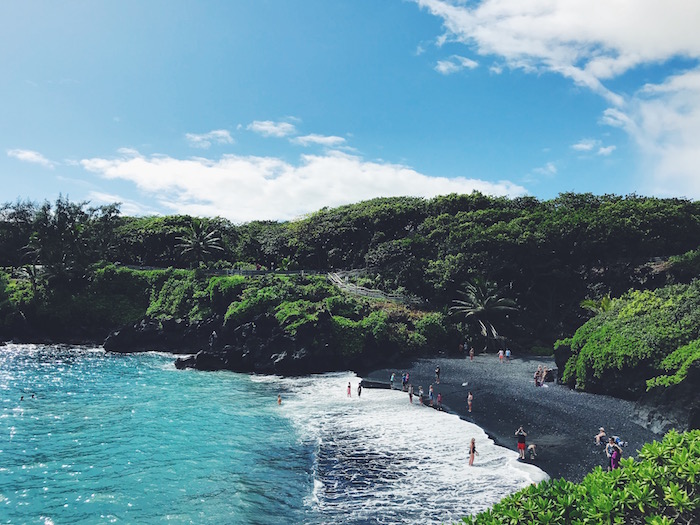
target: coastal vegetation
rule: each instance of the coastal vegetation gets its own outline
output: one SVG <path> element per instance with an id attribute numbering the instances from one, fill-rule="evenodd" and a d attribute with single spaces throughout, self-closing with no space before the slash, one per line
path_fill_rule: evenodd
<path id="1" fill-rule="evenodd" d="M 687 524 L 696 523 L 700 518 L 700 429 L 684 433 L 668 432 L 661 441 L 644 444 L 636 459 L 628 458 L 621 460 L 621 468 L 608 472 L 598 467 L 577 484 L 562 479 L 545 481 L 504 498 L 491 509 L 475 516 L 464 518 L 462 522 L 477 525 L 493 525 L 527 523 L 537 525 L 562 525 L 610 523 L 656 525 Z"/>
<path id="2" fill-rule="evenodd" d="M 556 347 L 569 346 L 572 354 L 566 364 L 562 381 L 583 390 L 608 394 L 613 389 L 619 393 L 621 384 L 626 385 L 628 397 L 637 398 L 648 387 L 677 384 L 684 378 L 689 367 L 696 361 L 700 362 L 700 279 L 688 284 L 669 285 L 655 290 L 633 290 L 612 301 L 609 308 L 601 312 L 578 329 L 571 338 L 556 342 Z M 633 370 L 637 370 L 637 374 L 629 374 Z"/>
<path id="3" fill-rule="evenodd" d="M 218 315 L 229 327 L 266 314 L 287 334 L 295 337 L 309 326 L 327 326 L 325 343 L 338 342 L 341 354 L 351 344 L 379 345 L 380 351 L 416 353 L 455 352 L 464 340 L 477 348 L 509 346 L 519 352 L 547 353 L 555 345 L 571 353 L 561 366 L 564 381 L 577 388 L 605 393 L 608 384 L 621 386 L 615 394 L 634 397 L 647 388 L 681 383 L 697 361 L 698 324 L 692 308 L 697 306 L 700 259 L 700 203 L 691 200 L 566 193 L 552 199 L 490 197 L 477 193 L 432 198 L 381 198 L 351 205 L 323 209 L 290 222 L 258 221 L 236 225 L 222 218 L 122 216 L 118 204 L 96 207 L 59 198 L 55 203 L 14 202 L 0 207 L 0 335 L 6 339 L 39 337 L 54 340 L 102 339 L 110 332 L 145 317 L 159 323 L 180 319 L 192 324 Z M 320 279 L 295 279 L 283 274 L 289 270 L 320 272 L 357 269 L 350 277 L 356 284 L 415 299 L 414 307 L 347 296 Z M 237 269 L 258 269 L 268 276 L 244 277 L 224 274 Z M 633 368 L 634 380 L 623 380 Z"/>

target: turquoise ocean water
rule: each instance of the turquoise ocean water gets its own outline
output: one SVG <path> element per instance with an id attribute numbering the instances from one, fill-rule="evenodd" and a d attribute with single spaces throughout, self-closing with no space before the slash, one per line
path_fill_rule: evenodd
<path id="1" fill-rule="evenodd" d="M 350 372 L 291 378 L 174 369 L 172 356 L 152 353 L 127 355 L 107 354 L 99 349 L 21 345 L 0 346 L 0 523 L 53 525 L 114 523 L 233 524 L 443 523 L 486 508 L 507 494 L 545 477 L 541 471 L 517 464 L 515 452 L 495 446 L 479 428 L 453 416 L 408 403 L 403 393 L 364 389 L 361 399 L 356 396 L 357 377 Z M 479 443 L 478 466 L 466 467 L 466 452 L 471 436 Z M 347 381 L 353 384 L 353 396 L 347 398 Z M 282 406 L 276 404 L 277 395 L 282 394 Z"/>

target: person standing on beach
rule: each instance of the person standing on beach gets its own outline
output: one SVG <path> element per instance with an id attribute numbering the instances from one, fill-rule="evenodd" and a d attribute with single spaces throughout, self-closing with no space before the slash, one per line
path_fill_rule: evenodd
<path id="1" fill-rule="evenodd" d="M 362 390 L 362 385 L 361 381 L 358 385 L 357 390 L 357 394 L 358 398 L 360 398 Z"/>
<path id="2" fill-rule="evenodd" d="M 609 450 L 610 465 L 609 470 L 614 470 L 619 468 L 622 455 L 622 450 L 620 446 L 616 443 L 614 438 L 610 436 L 606 452 Z"/>
<path id="3" fill-rule="evenodd" d="M 390 378 L 390 382 L 391 388 L 392 389 L 394 388 L 395 374 L 393 371 Z"/>
<path id="4" fill-rule="evenodd" d="M 469 454 L 469 466 L 473 466 L 474 460 L 477 453 L 475 446 L 475 438 L 472 438 L 471 440 Z"/>
<path id="5" fill-rule="evenodd" d="M 351 384 L 352 383 L 348 382 L 347 391 L 347 397 L 351 397 Z"/>
<path id="6" fill-rule="evenodd" d="M 515 436 L 517 436 L 518 441 L 517 446 L 520 458 L 520 459 L 525 460 L 526 442 L 526 436 L 528 436 L 521 425 L 515 432 Z"/>
<path id="7" fill-rule="evenodd" d="M 432 408 L 434 401 L 434 388 L 432 384 L 431 384 L 429 388 L 429 395 L 428 393 L 429 400 L 429 404 Z"/>
<path id="8" fill-rule="evenodd" d="M 471 347 L 469 351 L 470 362 L 471 361 L 473 361 L 475 352 L 473 347 Z"/>
<path id="9" fill-rule="evenodd" d="M 437 408 L 438 410 L 442 410 L 442 395 L 443 394 L 439 393 L 437 395 Z"/>
<path id="10" fill-rule="evenodd" d="M 422 386 L 419 386 L 418 395 L 420 404 L 422 405 L 423 403 L 423 399 L 424 391 Z"/>
<path id="11" fill-rule="evenodd" d="M 473 395 L 471 391 L 469 391 L 467 398 L 467 400 L 468 412 L 472 413 L 472 409 Z"/>
<path id="12" fill-rule="evenodd" d="M 510 348 L 506 348 L 505 355 L 506 361 L 508 361 L 509 362 L 511 358 L 511 352 Z"/>
<path id="13" fill-rule="evenodd" d="M 408 386 L 408 390 L 409 400 L 412 405 L 413 402 L 413 396 L 414 390 L 412 384 L 409 384 Z"/>
<path id="14" fill-rule="evenodd" d="M 498 353 L 499 361 L 501 363 L 503 363 L 504 357 L 504 353 L 503 349 L 500 349 Z"/>

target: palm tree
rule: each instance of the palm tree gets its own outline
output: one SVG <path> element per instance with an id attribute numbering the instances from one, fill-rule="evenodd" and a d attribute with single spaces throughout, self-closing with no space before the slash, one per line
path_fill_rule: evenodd
<path id="1" fill-rule="evenodd" d="M 475 320 L 480 328 L 481 333 L 486 339 L 486 348 L 488 351 L 490 339 L 498 339 L 499 335 L 493 323 L 494 318 L 508 312 L 518 310 L 516 302 L 512 299 L 505 297 L 506 287 L 499 288 L 495 283 L 481 280 L 477 280 L 473 282 L 467 282 L 464 290 L 456 291 L 464 298 L 452 300 L 453 305 L 449 309 L 450 313 L 463 314 L 467 320 Z"/>
<path id="2" fill-rule="evenodd" d="M 608 294 L 600 299 L 601 300 L 587 299 L 581 301 L 580 306 L 585 309 L 589 310 L 595 314 L 606 312 L 610 310 L 613 304 L 614 299 L 611 299 L 610 294 Z"/>
<path id="3" fill-rule="evenodd" d="M 189 230 L 182 236 L 177 238 L 179 242 L 177 246 L 180 249 L 183 256 L 192 260 L 198 264 L 207 260 L 214 250 L 223 251 L 221 244 L 221 240 L 216 230 L 209 231 L 202 222 L 198 221 L 192 223 Z"/>

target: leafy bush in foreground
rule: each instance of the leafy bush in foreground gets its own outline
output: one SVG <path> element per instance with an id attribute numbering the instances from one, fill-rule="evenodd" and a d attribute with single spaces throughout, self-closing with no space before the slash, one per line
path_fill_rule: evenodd
<path id="1" fill-rule="evenodd" d="M 650 525 L 699 523 L 700 518 L 700 429 L 680 434 L 671 430 L 660 442 L 654 441 L 643 446 L 637 459 L 622 459 L 622 468 L 607 473 L 599 466 L 578 485 L 564 480 L 548 480 L 529 487 L 504 499 L 489 510 L 472 517 L 463 518 L 463 523 L 478 525 L 515 524 L 555 524 L 568 525 L 609 523 L 613 524 Z"/>

